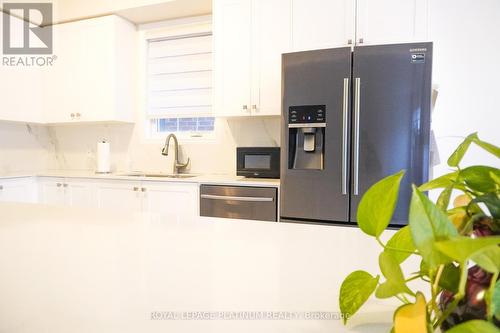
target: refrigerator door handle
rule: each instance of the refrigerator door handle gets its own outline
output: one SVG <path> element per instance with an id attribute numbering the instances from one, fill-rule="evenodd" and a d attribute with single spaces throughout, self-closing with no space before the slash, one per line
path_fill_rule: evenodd
<path id="1" fill-rule="evenodd" d="M 360 78 L 355 78 L 355 83 L 354 116 L 354 158 L 353 156 L 354 172 L 353 179 L 354 195 L 359 195 L 359 134 L 360 112 Z"/>
<path id="2" fill-rule="evenodd" d="M 344 78 L 343 83 L 343 126 L 342 141 L 343 139 L 342 146 L 342 194 L 347 196 L 347 183 L 348 165 L 347 167 L 348 159 L 348 125 L 349 91 L 349 78 Z"/>

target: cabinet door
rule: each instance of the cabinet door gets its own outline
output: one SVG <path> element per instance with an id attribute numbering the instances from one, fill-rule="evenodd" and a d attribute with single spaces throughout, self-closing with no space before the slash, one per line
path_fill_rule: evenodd
<path id="1" fill-rule="evenodd" d="M 87 181 L 81 180 L 83 181 L 66 180 L 63 186 L 65 193 L 65 201 L 66 205 L 75 207 L 90 208 L 97 208 L 97 203 L 93 192 L 94 188 L 94 184 L 91 180 Z"/>
<path id="2" fill-rule="evenodd" d="M 347 45 L 349 40 L 354 40 L 355 16 L 355 0 L 292 0 L 292 46 L 294 51 L 298 51 L 329 48 Z"/>
<path id="3" fill-rule="evenodd" d="M 217 116 L 250 116 L 251 92 L 250 94 L 251 83 L 251 0 L 214 0 L 214 26 L 213 30 L 214 38 L 214 111 Z"/>
<path id="4" fill-rule="evenodd" d="M 357 19 L 357 35 L 356 40 L 357 44 L 382 44 L 401 43 L 419 41 L 423 41 L 427 39 L 428 17 L 427 12 L 428 0 L 380 0 L 376 1 L 366 0 L 358 0 Z"/>
<path id="5" fill-rule="evenodd" d="M 96 186 L 96 191 L 95 191 L 98 208 L 134 212 L 141 211 L 140 182 L 120 181 L 115 181 L 99 182 Z"/>
<path id="6" fill-rule="evenodd" d="M 42 75 L 44 68 L 33 66 L 9 66 L 2 64 L 0 67 L 0 85 L 1 97 L 0 120 L 13 121 L 32 122 L 37 123 L 42 121 L 41 105 L 43 100 L 42 91 Z M 0 11 L 0 36 L 3 36 L 3 20 L 10 19 L 10 43 L 12 47 L 21 47 L 23 44 L 23 27 L 24 21 L 12 16 L 8 17 L 8 15 Z M 9 60 L 9 55 L 5 54 L 4 61 Z"/>
<path id="7" fill-rule="evenodd" d="M 62 123 L 76 121 L 76 115 L 82 113 L 81 104 L 81 94 L 84 89 L 81 79 L 82 66 L 85 62 L 83 54 L 84 50 L 80 37 L 83 33 L 77 23 L 67 23 L 65 24 L 55 25 L 53 30 L 54 38 L 54 53 L 57 57 L 52 67 L 46 69 L 44 77 L 44 111 L 45 121 L 49 123 Z"/>
<path id="8" fill-rule="evenodd" d="M 142 188 L 144 189 L 143 196 L 143 207 L 144 211 L 161 214 L 176 219 L 192 219 L 199 215 L 198 212 L 198 184 L 189 183 L 155 182 L 142 182 Z"/>
<path id="9" fill-rule="evenodd" d="M 291 48 L 290 7 L 290 0 L 253 0 L 253 13 L 252 30 L 253 42 L 252 65 L 252 100 L 251 111 L 252 115 L 281 115 L 281 59 L 282 53 L 290 52 Z"/>
<path id="10" fill-rule="evenodd" d="M 25 202 L 32 203 L 36 202 L 37 195 L 36 190 L 36 185 L 32 178 L 17 178 L 13 179 L 8 179 L 0 180 L 0 202 Z"/>
<path id="11" fill-rule="evenodd" d="M 113 102 L 115 99 L 115 87 L 116 57 L 114 51 L 115 48 L 113 16 L 107 16 L 99 18 L 87 20 L 79 22 L 80 30 L 79 41 L 83 47 L 82 52 L 83 59 L 77 64 L 79 78 L 80 92 L 79 101 L 81 111 L 77 121 L 100 121 L 113 120 L 115 107 Z M 127 36 L 116 36 L 116 38 L 127 38 Z"/>
<path id="12" fill-rule="evenodd" d="M 60 178 L 39 178 L 39 202 L 44 204 L 55 205 L 61 205 L 65 204 L 65 199 L 63 183 L 64 185 L 64 179 Z"/>

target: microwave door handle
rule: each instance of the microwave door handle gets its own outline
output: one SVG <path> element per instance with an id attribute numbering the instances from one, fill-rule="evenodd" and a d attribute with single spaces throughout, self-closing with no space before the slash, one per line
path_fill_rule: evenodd
<path id="1" fill-rule="evenodd" d="M 274 198 L 270 197 L 253 197 L 231 196 L 213 195 L 209 194 L 202 194 L 201 197 L 203 199 L 220 200 L 229 201 L 233 201 L 254 202 L 270 202 L 274 201 Z"/>

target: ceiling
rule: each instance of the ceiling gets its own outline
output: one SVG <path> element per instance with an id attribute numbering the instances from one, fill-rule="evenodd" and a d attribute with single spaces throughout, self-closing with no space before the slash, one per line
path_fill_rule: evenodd
<path id="1" fill-rule="evenodd" d="M 212 11 L 212 0 L 176 0 L 157 4 L 145 6 L 126 9 L 115 12 L 118 15 L 134 23 L 139 24 L 154 22 L 170 19 L 210 14 Z"/>
<path id="2" fill-rule="evenodd" d="M 38 0 L 38 2 L 46 2 L 53 3 L 54 7 L 54 24 L 113 14 L 118 15 L 136 24 L 141 24 L 186 17 L 211 14 L 212 10 L 212 0 L 84 0 Z M 12 0 L 8 2 L 24 2 L 27 0 Z M 0 10 L 2 9 L 0 2 Z"/>

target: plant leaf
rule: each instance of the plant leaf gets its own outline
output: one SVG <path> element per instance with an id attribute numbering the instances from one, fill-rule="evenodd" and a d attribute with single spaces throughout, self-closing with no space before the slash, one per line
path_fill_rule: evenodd
<path id="1" fill-rule="evenodd" d="M 490 176 L 494 181 L 499 188 L 500 186 L 500 176 L 495 175 L 494 173 L 490 173 Z"/>
<path id="2" fill-rule="evenodd" d="M 404 276 L 397 260 L 390 254 L 384 251 L 380 254 L 379 259 L 379 265 L 381 270 L 383 274 L 386 279 L 386 281 L 377 288 L 375 295 L 378 298 L 388 298 L 402 293 L 406 293 L 412 295 L 414 294 L 407 286 L 405 282 Z"/>
<path id="3" fill-rule="evenodd" d="M 464 169 L 460 171 L 459 178 L 464 181 L 467 186 L 473 190 L 483 193 L 492 192 L 496 192 L 496 185 L 495 181 L 491 176 L 492 173 L 495 177 L 500 177 L 500 170 L 496 168 L 485 166 L 472 166 Z"/>
<path id="4" fill-rule="evenodd" d="M 372 294 L 375 290 L 378 284 L 379 276 L 374 277 L 369 273 L 360 270 L 350 273 L 343 282 L 340 289 L 339 301 L 340 309 L 343 315 L 344 325 L 350 317 L 353 316 Z"/>
<path id="5" fill-rule="evenodd" d="M 455 207 L 455 208 L 448 210 L 447 213 L 449 219 L 458 230 L 462 230 L 462 228 L 467 221 L 466 221 L 468 217 L 466 207 Z"/>
<path id="6" fill-rule="evenodd" d="M 472 255 L 470 259 L 482 268 L 487 271 L 491 273 L 495 273 L 500 272 L 500 247 L 495 245 L 487 247 L 478 253 Z"/>
<path id="7" fill-rule="evenodd" d="M 436 203 L 438 207 L 442 209 L 444 211 L 446 211 L 449 205 L 450 199 L 453 189 L 453 184 L 445 188 L 440 194 Z"/>
<path id="8" fill-rule="evenodd" d="M 491 304 L 491 310 L 494 316 L 498 319 L 500 319 L 500 280 L 497 280 L 494 289 Z"/>
<path id="9" fill-rule="evenodd" d="M 500 158 L 500 148 L 494 145 L 487 142 L 481 140 L 477 137 L 475 138 L 473 138 L 473 142 L 480 147 L 494 155 L 498 158 Z"/>
<path id="10" fill-rule="evenodd" d="M 390 222 L 396 205 L 400 182 L 404 174 L 403 170 L 395 174 L 387 177 L 381 180 L 369 188 L 367 192 L 363 196 L 358 207 L 357 218 L 357 222 L 362 231 L 371 236 L 378 237 L 387 227 Z"/>
<path id="11" fill-rule="evenodd" d="M 419 188 L 419 190 L 424 192 L 427 191 L 439 188 L 445 188 L 451 185 L 457 180 L 459 172 L 455 171 L 441 176 L 421 185 Z"/>
<path id="12" fill-rule="evenodd" d="M 385 245 L 391 249 L 386 248 L 384 251 L 392 255 L 393 258 L 400 264 L 406 260 L 411 254 L 411 252 L 415 252 L 415 247 L 412 241 L 410 227 L 406 226 L 397 231 Z M 392 249 L 404 250 L 402 251 L 393 250 Z"/>
<path id="13" fill-rule="evenodd" d="M 472 202 L 479 203 L 484 203 L 488 209 L 492 217 L 497 218 L 495 219 L 500 219 L 500 199 L 498 193 L 491 192 L 478 197 L 472 200 L 474 201 Z"/>
<path id="14" fill-rule="evenodd" d="M 449 158 L 447 162 L 449 166 L 453 167 L 457 167 L 461 161 L 466 152 L 470 146 L 474 139 L 478 139 L 477 134 L 478 133 L 473 133 L 465 138 L 463 142 L 459 145 Z"/>
<path id="15" fill-rule="evenodd" d="M 450 240 L 438 241 L 435 243 L 435 247 L 442 253 L 456 261 L 462 263 L 468 259 L 474 254 L 490 246 L 496 245 L 500 245 L 500 236 L 489 236 L 487 237 L 476 238 L 464 237 L 459 237 Z"/>
<path id="16" fill-rule="evenodd" d="M 499 331 L 497 327 L 489 322 L 482 320 L 471 320 L 464 323 L 458 325 L 445 332 L 450 333 L 498 333 Z M 424 332 L 426 331 L 421 331 Z"/>
<path id="17" fill-rule="evenodd" d="M 409 222 L 412 238 L 415 246 L 431 269 L 436 267 L 440 264 L 445 264 L 449 262 L 448 258 L 434 248 L 435 241 L 446 240 L 458 235 L 457 230 L 449 220 L 445 212 L 444 212 L 435 205 L 421 192 L 413 185 L 413 193 L 410 205 Z"/>
<path id="18" fill-rule="evenodd" d="M 427 321 L 426 302 L 425 298 L 423 294 L 419 292 L 416 296 L 416 302 L 413 304 L 407 304 L 400 307 L 395 311 L 394 318 L 394 333 L 423 333 L 427 332 Z"/>
<path id="19" fill-rule="evenodd" d="M 438 284 L 442 288 L 451 292 L 456 293 L 458 290 L 459 283 L 460 277 L 460 268 L 456 266 L 451 263 L 445 265 L 441 275 L 441 277 Z"/>

